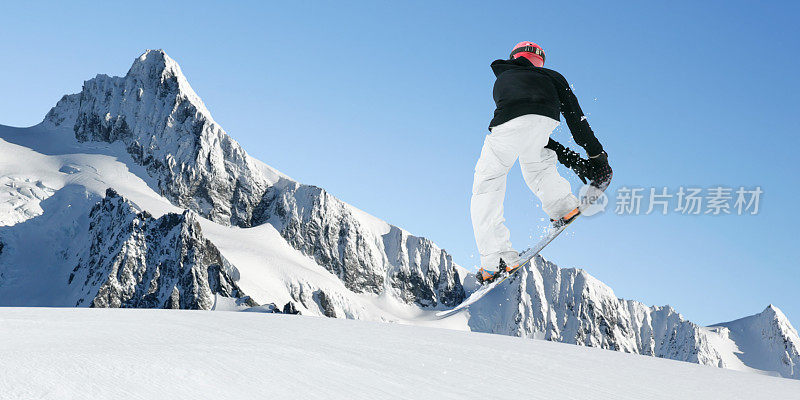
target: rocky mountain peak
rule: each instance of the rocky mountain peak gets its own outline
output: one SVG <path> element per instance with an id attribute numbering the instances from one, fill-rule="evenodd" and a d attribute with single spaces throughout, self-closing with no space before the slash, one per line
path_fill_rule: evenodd
<path id="1" fill-rule="evenodd" d="M 761 314 L 765 317 L 772 319 L 780 323 L 788 323 L 788 319 L 782 311 L 778 307 L 773 305 L 774 304 L 769 304 Z"/>
<path id="2" fill-rule="evenodd" d="M 766 309 L 759 314 L 757 314 L 758 318 L 764 325 L 771 326 L 777 335 L 781 336 L 786 345 L 792 347 L 796 353 L 800 353 L 800 336 L 797 331 L 792 325 L 789 320 L 779 308 L 771 304 Z"/>
<path id="3" fill-rule="evenodd" d="M 771 304 L 760 313 L 729 322 L 718 324 L 714 326 L 727 328 L 731 339 L 738 345 L 738 356 L 746 365 L 766 371 L 775 371 L 785 377 L 800 379 L 800 338 L 797 331 L 790 323 L 788 319 L 779 308 Z"/>
<path id="4" fill-rule="evenodd" d="M 178 63 L 162 50 L 152 50 L 148 49 L 134 61 L 124 79 L 131 81 L 131 85 L 137 92 L 137 96 L 142 96 L 147 91 L 161 95 L 174 96 L 179 99 L 191 102 L 206 118 L 210 119 L 211 115 L 199 96 L 195 93 L 182 71 Z M 158 92 L 165 89 L 166 93 Z"/>
<path id="5" fill-rule="evenodd" d="M 172 76 L 183 76 L 179 66 L 175 60 L 168 56 L 164 50 L 158 49 L 157 50 L 147 49 L 144 53 L 139 56 L 133 63 L 126 76 L 130 77 L 132 76 L 149 77 L 151 80 L 166 73 Z"/>
<path id="6" fill-rule="evenodd" d="M 152 180 L 148 180 L 152 188 L 178 206 L 191 209 L 206 217 L 225 224 L 248 225 L 253 210 L 267 186 L 277 180 L 277 172 L 252 160 L 236 141 L 231 138 L 212 118 L 202 101 L 192 89 L 177 63 L 161 50 L 148 50 L 136 59 L 125 77 L 98 76 L 85 82 L 79 94 L 64 96 L 48 114 L 42 124 L 44 128 L 71 130 L 79 141 L 123 142 L 134 162 L 145 167 Z"/>

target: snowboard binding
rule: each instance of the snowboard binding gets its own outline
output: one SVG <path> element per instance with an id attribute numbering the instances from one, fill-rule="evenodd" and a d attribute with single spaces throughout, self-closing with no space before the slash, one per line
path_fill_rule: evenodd
<path id="1" fill-rule="evenodd" d="M 478 283 L 483 284 L 487 283 L 493 280 L 494 274 L 486 270 L 482 267 L 477 271 L 476 278 L 478 282 Z"/>
<path id="2" fill-rule="evenodd" d="M 550 220 L 554 228 L 559 228 L 568 225 L 576 219 L 581 213 L 579 208 L 576 208 L 569 212 L 561 218 L 557 220 Z"/>
<path id="3" fill-rule="evenodd" d="M 508 266 L 502 258 L 500 261 L 498 270 L 494 272 L 488 271 L 481 267 L 476 274 L 476 278 L 478 282 L 482 285 L 490 283 L 501 277 L 509 274 L 519 267 L 519 265 L 512 266 Z"/>

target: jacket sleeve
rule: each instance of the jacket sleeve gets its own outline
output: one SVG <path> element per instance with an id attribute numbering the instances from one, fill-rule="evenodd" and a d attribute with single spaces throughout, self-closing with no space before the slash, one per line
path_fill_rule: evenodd
<path id="1" fill-rule="evenodd" d="M 603 152 L 603 147 L 597 139 L 581 109 L 576 97 L 565 78 L 554 70 L 553 77 L 558 94 L 562 113 L 576 143 L 585 149 L 589 156 L 594 156 Z"/>

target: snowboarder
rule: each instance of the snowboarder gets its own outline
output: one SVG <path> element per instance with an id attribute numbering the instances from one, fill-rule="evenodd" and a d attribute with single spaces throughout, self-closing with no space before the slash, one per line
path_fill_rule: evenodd
<path id="1" fill-rule="evenodd" d="M 514 47 L 508 60 L 496 60 L 490 64 L 496 77 L 493 92 L 496 109 L 489 126 L 490 134 L 486 136 L 475 170 L 471 202 L 471 214 L 474 232 L 481 259 L 481 267 L 477 275 L 479 282 L 491 281 L 501 273 L 510 272 L 519 264 L 519 253 L 512 248 L 509 229 L 504 225 L 503 208 L 507 173 L 518 158 L 524 179 L 530 189 L 541 201 L 542 208 L 554 224 L 563 225 L 572 222 L 580 213 L 578 200 L 571 190 L 570 183 L 557 172 L 556 160 L 565 163 L 577 155 L 549 138 L 563 114 L 575 142 L 586 150 L 590 160 L 581 168 L 573 167 L 584 182 L 588 179 L 595 184 L 609 181 L 612 173 L 603 147 L 593 133 L 569 85 L 563 76 L 554 70 L 544 68 L 545 54 L 541 47 L 533 42 L 523 41 Z"/>

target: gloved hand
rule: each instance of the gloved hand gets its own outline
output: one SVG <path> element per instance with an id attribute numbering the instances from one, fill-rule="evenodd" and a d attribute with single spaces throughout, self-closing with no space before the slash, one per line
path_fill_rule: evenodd
<path id="1" fill-rule="evenodd" d="M 568 168 L 572 169 L 585 185 L 590 178 L 591 168 L 588 161 L 584 159 L 576 152 L 564 146 L 551 138 L 546 148 L 554 150 L 560 163 Z"/>
<path id="2" fill-rule="evenodd" d="M 608 154 L 604 151 L 599 154 L 594 156 L 590 156 L 588 161 L 589 169 L 589 177 L 592 185 L 603 190 L 609 185 L 613 175 L 613 171 L 608 162 Z"/>

